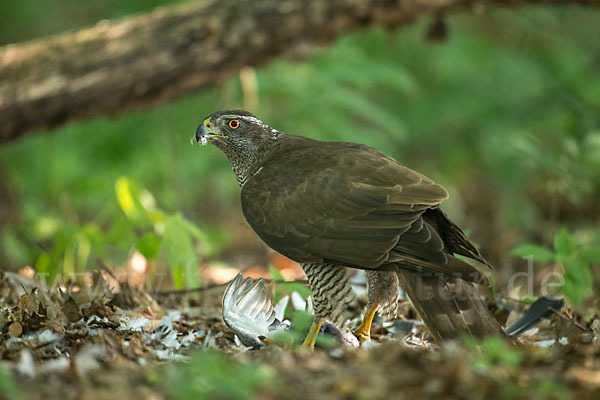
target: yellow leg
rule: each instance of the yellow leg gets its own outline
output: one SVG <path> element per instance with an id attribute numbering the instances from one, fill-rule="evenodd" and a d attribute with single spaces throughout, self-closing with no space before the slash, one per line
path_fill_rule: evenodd
<path id="1" fill-rule="evenodd" d="M 365 341 L 370 340 L 370 331 L 373 319 L 379 306 L 378 304 L 373 304 L 368 307 L 366 311 L 363 319 L 361 324 L 358 328 L 353 331 L 354 335 L 358 338 L 360 343 Z"/>
<path id="2" fill-rule="evenodd" d="M 314 319 L 312 323 L 308 333 L 302 345 L 302 347 L 307 348 L 314 349 L 315 344 L 320 330 L 324 320 L 320 319 L 321 320 Z"/>

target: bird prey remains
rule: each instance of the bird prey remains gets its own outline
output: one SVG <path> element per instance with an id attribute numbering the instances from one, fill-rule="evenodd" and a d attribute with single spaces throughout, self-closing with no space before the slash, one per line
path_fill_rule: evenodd
<path id="1" fill-rule="evenodd" d="M 225 323 L 238 337 L 245 346 L 252 349 L 256 349 L 262 347 L 278 334 L 289 329 L 290 322 L 283 319 L 284 309 L 275 309 L 270 299 L 262 278 L 254 282 L 251 278 L 243 279 L 241 272 L 228 285 L 223 296 L 222 303 L 223 319 Z"/>
<path id="2" fill-rule="evenodd" d="M 491 268 L 462 232 L 438 207 L 447 196 L 446 190 L 421 174 L 401 165 L 392 158 L 373 148 L 355 143 L 325 142 L 279 132 L 242 109 L 214 112 L 206 118 L 196 131 L 195 139 L 205 144 L 209 141 L 223 151 L 229 160 L 241 189 L 241 202 L 244 215 L 249 224 L 268 246 L 303 265 L 314 295 L 315 317 L 304 344 L 312 347 L 324 319 L 339 320 L 350 292 L 345 267 L 365 269 L 369 275 L 369 305 L 362 324 L 356 332 L 360 339 L 368 338 L 372 318 L 379 306 L 393 313 L 399 280 L 435 340 L 440 341 L 464 335 L 479 337 L 504 333 L 486 307 L 472 283 L 487 283 Z"/>

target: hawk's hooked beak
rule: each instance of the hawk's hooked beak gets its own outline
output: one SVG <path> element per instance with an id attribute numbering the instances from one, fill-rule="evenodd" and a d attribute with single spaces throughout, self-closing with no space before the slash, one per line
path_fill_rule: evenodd
<path id="1" fill-rule="evenodd" d="M 198 127 L 196 131 L 195 138 L 196 142 L 200 142 L 203 146 L 207 144 L 208 140 L 215 137 L 226 138 L 226 136 L 219 134 L 213 133 L 212 129 L 211 131 L 210 121 L 209 119 L 205 119 L 202 124 Z"/>

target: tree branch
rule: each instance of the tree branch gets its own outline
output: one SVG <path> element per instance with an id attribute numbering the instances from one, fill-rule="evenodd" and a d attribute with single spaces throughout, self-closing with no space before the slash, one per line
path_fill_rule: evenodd
<path id="1" fill-rule="evenodd" d="M 467 8 L 480 3 L 474 0 L 267 0 L 210 0 L 167 8 L 159 8 L 150 13 L 114 21 L 102 21 L 89 28 L 0 48 L 0 143 L 8 142 L 32 130 L 52 128 L 70 120 L 105 114 L 117 114 L 133 108 L 143 107 L 223 80 L 247 65 L 257 65 L 274 56 L 288 52 L 305 43 L 327 43 L 345 31 L 373 25 L 395 27 L 408 23 L 420 16 Z M 484 4 L 503 6 L 549 3 L 579 3 L 600 5 L 600 0 L 490 0 Z"/>

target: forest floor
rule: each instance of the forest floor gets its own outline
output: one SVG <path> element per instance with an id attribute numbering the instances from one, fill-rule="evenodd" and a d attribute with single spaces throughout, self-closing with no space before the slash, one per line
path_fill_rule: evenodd
<path id="1" fill-rule="evenodd" d="M 439 347 L 429 344 L 426 333 L 413 329 L 411 339 L 394 333 L 389 324 L 375 328 L 370 345 L 352 349 L 335 343 L 312 352 L 272 346 L 250 352 L 240 345 L 222 320 L 221 301 L 224 285 L 200 291 L 151 297 L 145 290 L 125 283 L 111 284 L 100 273 L 94 274 L 92 290 L 50 292 L 37 279 L 11 273 L 0 273 L 0 398 L 29 399 L 100 399 L 131 398 L 158 399 L 218 398 L 229 399 L 257 398 L 322 399 L 352 398 L 359 399 L 395 398 L 517 398 L 600 399 L 600 344 L 597 320 L 585 321 L 564 311 L 520 339 L 516 347 L 497 337 L 478 342 L 451 342 Z M 411 320 L 414 312 L 408 302 L 402 302 L 399 316 L 400 320 Z M 517 307 L 512 312 L 517 317 L 524 307 Z"/>

